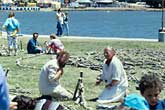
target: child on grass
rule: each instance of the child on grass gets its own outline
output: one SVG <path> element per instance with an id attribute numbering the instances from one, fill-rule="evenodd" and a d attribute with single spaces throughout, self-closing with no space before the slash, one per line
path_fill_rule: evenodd
<path id="1" fill-rule="evenodd" d="M 159 100 L 160 94 L 163 88 L 163 85 L 161 81 L 157 76 L 153 74 L 154 75 L 144 75 L 141 79 L 139 85 L 139 89 L 142 96 L 146 99 L 149 104 L 149 109 L 152 110 L 164 110 L 165 108 L 165 98 L 164 100 L 160 100 L 160 98 Z"/>

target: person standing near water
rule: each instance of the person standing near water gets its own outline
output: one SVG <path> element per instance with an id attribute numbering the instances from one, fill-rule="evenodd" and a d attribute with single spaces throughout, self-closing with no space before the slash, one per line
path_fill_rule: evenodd
<path id="1" fill-rule="evenodd" d="M 59 8 L 57 13 L 56 14 L 57 24 L 56 28 L 57 26 L 57 31 L 56 35 L 58 36 L 62 36 L 63 32 L 63 25 L 64 21 L 63 18 L 63 14 L 61 10 L 61 8 Z"/>
<path id="2" fill-rule="evenodd" d="M 68 12 L 65 12 L 64 14 L 64 18 L 63 16 L 64 20 L 63 29 L 66 35 L 68 36 L 69 35 L 69 31 L 68 18 Z"/>
<path id="3" fill-rule="evenodd" d="M 8 55 L 10 56 L 12 51 L 12 47 L 14 47 L 14 53 L 15 51 L 14 55 L 16 56 L 17 52 L 17 36 L 16 35 L 19 31 L 19 25 L 20 25 L 18 21 L 15 17 L 15 16 L 14 12 L 10 12 L 8 17 L 4 23 L 2 27 L 4 30 L 5 28 L 7 33 L 8 47 Z"/>

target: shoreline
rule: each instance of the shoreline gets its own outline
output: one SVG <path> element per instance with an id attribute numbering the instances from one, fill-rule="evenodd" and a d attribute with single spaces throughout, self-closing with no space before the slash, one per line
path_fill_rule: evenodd
<path id="1" fill-rule="evenodd" d="M 64 11 L 162 11 L 161 7 L 160 9 L 153 8 L 139 7 L 83 7 L 85 8 L 78 7 L 80 8 L 60 8 Z M 57 9 L 47 8 L 40 8 L 40 11 L 57 11 Z"/>
<path id="2" fill-rule="evenodd" d="M 101 37 L 97 37 L 83 36 L 61 36 L 63 37 L 59 37 L 57 38 L 64 39 L 86 39 L 93 40 L 91 39 L 96 39 L 100 40 L 98 39 L 107 40 L 114 40 L 129 41 L 145 41 L 154 42 L 158 42 L 158 39 L 152 39 L 138 38 L 127 38 L 113 37 L 103 37 L 99 36 Z M 32 37 L 32 35 L 24 34 L 18 34 L 18 37 L 28 37 L 28 38 Z M 44 38 L 49 38 L 49 35 L 39 35 L 39 37 Z M 2 32 L 2 38 L 6 38 L 7 35 L 6 32 Z"/>
<path id="3" fill-rule="evenodd" d="M 147 7 L 135 6 L 128 6 L 126 7 L 70 7 L 68 8 L 69 7 L 60 8 L 64 11 L 162 11 L 162 8 L 151 8 Z M 53 11 L 57 11 L 58 9 L 53 8 L 49 7 L 51 8 L 41 8 L 38 10 L 0 10 L 1 11 L 20 11 L 18 12 L 22 11 L 29 12 L 42 11 L 46 12 Z"/>
<path id="4" fill-rule="evenodd" d="M 87 7 L 85 8 L 62 8 L 62 10 L 67 11 L 161 11 L 161 9 L 150 8 L 140 7 L 95 7 L 97 8 L 93 7 Z"/>

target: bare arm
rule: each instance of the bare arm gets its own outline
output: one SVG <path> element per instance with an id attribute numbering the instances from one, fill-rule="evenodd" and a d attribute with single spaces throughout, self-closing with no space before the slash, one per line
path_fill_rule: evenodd
<path id="1" fill-rule="evenodd" d="M 62 68 L 58 68 L 60 69 L 57 69 L 55 76 L 55 80 L 57 80 L 61 77 L 63 73 L 63 69 Z"/>
<path id="2" fill-rule="evenodd" d="M 17 108 L 18 103 L 16 102 L 10 102 L 10 110 L 16 110 Z"/>

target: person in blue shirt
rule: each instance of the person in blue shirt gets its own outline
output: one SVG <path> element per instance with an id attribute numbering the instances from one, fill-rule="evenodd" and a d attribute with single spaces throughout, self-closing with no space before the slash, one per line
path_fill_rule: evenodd
<path id="1" fill-rule="evenodd" d="M 122 103 L 118 108 L 118 110 L 124 110 L 122 109 L 127 110 L 133 110 L 131 109 L 136 110 L 149 110 L 149 105 L 147 101 L 144 97 L 140 95 L 135 93 L 130 93 L 132 94 L 127 95 L 124 99 Z"/>
<path id="2" fill-rule="evenodd" d="M 0 110 L 10 110 L 8 109 L 12 110 L 16 110 L 17 108 L 17 103 L 15 102 L 10 102 L 9 97 L 8 88 L 6 76 L 4 71 L 3 70 L 1 64 L 0 66 Z"/>
<path id="3" fill-rule="evenodd" d="M 39 44 L 37 40 L 37 39 L 39 35 L 36 31 L 34 34 L 33 32 L 33 38 L 31 38 L 28 42 L 27 46 L 27 50 L 28 54 L 32 54 L 41 53 L 42 52 L 42 48 L 38 46 L 40 45 Z"/>
<path id="4" fill-rule="evenodd" d="M 14 55 L 18 54 L 17 53 L 17 38 L 16 40 L 17 36 L 16 35 L 19 31 L 19 26 L 20 26 L 19 22 L 15 17 L 15 16 L 14 12 L 10 12 L 8 17 L 4 23 L 2 27 L 4 30 L 5 28 L 7 33 L 8 47 L 8 51 L 9 49 L 8 55 L 11 55 L 12 49 L 12 47 L 14 47 L 14 51 L 15 51 Z"/>
<path id="5" fill-rule="evenodd" d="M 139 85 L 139 89 L 142 96 L 146 99 L 149 104 L 149 109 L 152 110 L 164 110 L 165 108 L 165 99 L 163 100 L 161 100 L 159 99 L 161 91 L 163 90 L 163 86 L 162 82 L 157 76 L 153 74 L 154 75 L 144 75 L 141 79 Z"/>

